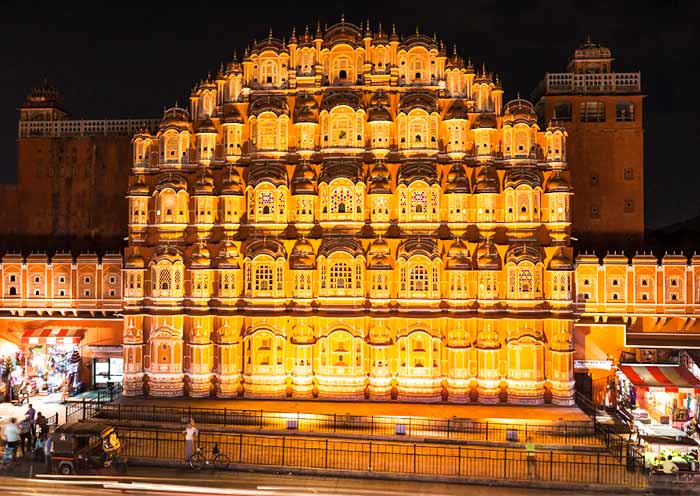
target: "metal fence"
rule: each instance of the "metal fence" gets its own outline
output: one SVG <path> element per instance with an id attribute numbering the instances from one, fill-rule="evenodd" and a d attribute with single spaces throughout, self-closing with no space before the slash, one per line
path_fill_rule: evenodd
<path id="1" fill-rule="evenodd" d="M 595 430 L 593 423 L 589 421 L 539 425 L 524 423 L 509 423 L 480 421 L 456 417 L 450 418 L 363 416 L 344 414 L 314 414 L 270 412 L 259 410 L 212 409 L 185 407 L 169 407 L 149 405 L 104 404 L 96 402 L 84 402 L 71 405 L 67 411 L 67 419 L 74 420 L 94 417 L 120 421 L 140 421 L 161 424 L 173 423 L 178 424 L 186 423 L 191 417 L 199 424 L 250 430 L 286 431 L 357 434 L 372 436 L 389 436 L 400 435 L 413 438 L 464 440 L 487 442 L 524 442 L 528 439 L 540 444 L 566 445 L 603 447 L 600 436 Z"/>
<path id="2" fill-rule="evenodd" d="M 80 399 L 72 399 L 66 402 L 65 408 L 66 422 L 72 422 L 90 418 L 94 416 L 106 405 L 121 397 L 123 389 L 120 382 L 115 384 L 111 384 L 105 389 L 101 389 L 94 392 L 94 396 L 90 397 L 84 397 Z"/>
<path id="3" fill-rule="evenodd" d="M 279 467 L 283 469 L 319 469 L 325 473 L 342 472 L 399 474 L 492 480 L 527 480 L 552 481 L 561 483 L 596 484 L 633 488 L 646 487 L 647 481 L 640 459 L 631 458 L 621 461 L 605 453 L 588 454 L 559 451 L 537 451 L 534 460 L 530 461 L 525 451 L 508 448 L 492 448 L 457 445 L 440 445 L 425 443 L 393 442 L 238 433 L 216 434 L 199 431 L 198 444 L 206 454 L 211 454 L 215 444 L 235 464 Z M 184 460 L 184 436 L 181 432 L 122 428 L 120 432 L 126 456 L 133 459 Z"/>

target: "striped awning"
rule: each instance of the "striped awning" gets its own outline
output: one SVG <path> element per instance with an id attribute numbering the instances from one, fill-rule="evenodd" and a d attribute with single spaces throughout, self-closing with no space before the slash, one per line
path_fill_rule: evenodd
<path id="1" fill-rule="evenodd" d="M 22 336 L 22 344 L 79 344 L 85 333 L 85 329 L 70 329 L 44 328 L 25 331 Z"/>
<path id="2" fill-rule="evenodd" d="M 618 368 L 626 376 L 630 382 L 639 387 L 654 389 L 662 389 L 668 392 L 684 392 L 693 391 L 700 394 L 700 380 L 693 375 L 683 366 L 655 366 L 633 365 L 623 365 Z"/>

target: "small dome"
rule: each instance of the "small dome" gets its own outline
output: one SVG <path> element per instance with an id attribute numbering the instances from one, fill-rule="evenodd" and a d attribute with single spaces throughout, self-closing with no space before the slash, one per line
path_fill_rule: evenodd
<path id="1" fill-rule="evenodd" d="M 231 241 L 227 239 L 219 251 L 218 256 L 218 267 L 223 268 L 235 269 L 239 269 L 240 267 L 238 263 L 239 254 L 235 246 Z"/>
<path id="2" fill-rule="evenodd" d="M 508 170 L 504 177 L 504 188 L 511 188 L 515 189 L 519 186 L 524 184 L 529 186 L 534 189 L 534 188 L 541 187 L 541 179 L 539 174 L 536 169 L 528 167 L 516 167 Z"/>
<path id="3" fill-rule="evenodd" d="M 459 163 L 455 162 L 448 173 L 446 183 L 445 194 L 468 194 L 470 191 L 470 185 L 463 166 Z"/>
<path id="4" fill-rule="evenodd" d="M 369 179 L 370 184 L 369 187 L 369 194 L 391 194 L 391 175 L 389 171 L 386 167 L 383 161 L 379 161 L 371 171 Z"/>
<path id="5" fill-rule="evenodd" d="M 392 120 L 391 114 L 385 106 L 381 105 L 377 105 L 370 108 L 368 112 L 368 122 L 391 122 Z"/>
<path id="6" fill-rule="evenodd" d="M 376 106 L 380 106 L 389 107 L 390 103 L 388 95 L 384 91 L 380 90 L 372 94 L 370 101 L 370 107 Z"/>
<path id="7" fill-rule="evenodd" d="M 487 193 L 499 193 L 499 180 L 496 172 L 492 167 L 487 164 L 482 167 L 476 174 L 476 177 L 474 185 L 474 194 Z"/>
<path id="8" fill-rule="evenodd" d="M 215 125 L 211 119 L 207 118 L 197 126 L 196 134 L 216 134 L 217 130 Z"/>
<path id="9" fill-rule="evenodd" d="M 317 123 L 318 119 L 316 113 L 317 106 L 315 101 L 309 94 L 299 94 L 296 99 L 293 118 L 295 123 Z"/>
<path id="10" fill-rule="evenodd" d="M 222 183 L 221 192 L 222 195 L 232 195 L 243 196 L 243 191 L 242 180 L 240 175 L 235 167 L 229 167 L 228 172 L 224 179 Z"/>
<path id="11" fill-rule="evenodd" d="M 448 251 L 446 269 L 449 270 L 470 270 L 472 266 L 469 249 L 463 242 L 461 238 L 458 238 L 450 247 Z"/>
<path id="12" fill-rule="evenodd" d="M 571 192 L 571 187 L 569 183 L 563 175 L 558 171 L 550 177 L 546 184 L 545 189 L 545 193 L 567 193 Z"/>
<path id="13" fill-rule="evenodd" d="M 390 248 L 387 242 L 381 237 L 379 237 L 370 244 L 368 251 L 368 269 L 373 270 L 389 270 L 392 268 L 392 264 L 390 256 Z"/>
<path id="14" fill-rule="evenodd" d="M 502 263 L 496 247 L 490 238 L 479 244 L 474 254 L 475 266 L 477 270 L 501 270 Z"/>
<path id="15" fill-rule="evenodd" d="M 543 255 L 540 249 L 530 244 L 524 243 L 518 243 L 520 244 L 511 245 L 506 252 L 505 257 L 505 263 L 515 263 L 516 265 L 522 261 L 527 260 L 533 264 L 542 263 L 543 261 Z"/>
<path id="16" fill-rule="evenodd" d="M 207 170 L 203 170 L 195 186 L 194 193 L 196 195 L 210 195 L 214 194 L 214 181 L 212 177 Z"/>
<path id="17" fill-rule="evenodd" d="M 126 269 L 140 269 L 145 268 L 145 260 L 138 252 L 134 252 L 131 256 L 126 259 L 125 263 Z"/>
<path id="18" fill-rule="evenodd" d="M 224 113 L 224 123 L 230 123 L 243 124 L 243 118 L 241 114 L 235 106 L 231 105 L 226 107 Z"/>
<path id="19" fill-rule="evenodd" d="M 295 244 L 292 250 L 289 261 L 291 270 L 310 270 L 315 269 L 316 263 L 316 256 L 313 247 L 306 238 L 300 238 Z"/>
<path id="20" fill-rule="evenodd" d="M 547 269 L 557 271 L 569 271 L 573 270 L 573 265 L 571 260 L 565 252 L 560 248 L 553 256 L 550 260 Z"/>
<path id="21" fill-rule="evenodd" d="M 161 127 L 168 125 L 183 126 L 187 126 L 189 123 L 189 113 L 185 109 L 178 107 L 173 107 L 166 110 L 161 121 Z"/>
<path id="22" fill-rule="evenodd" d="M 460 119 L 468 120 L 468 110 L 464 103 L 460 98 L 452 104 L 448 110 L 445 115 L 445 120 Z M 490 127 L 496 127 L 494 126 L 487 126 Z"/>
<path id="23" fill-rule="evenodd" d="M 210 266 L 211 262 L 210 253 L 208 247 L 203 243 L 196 244 L 193 248 L 191 258 L 191 265 L 194 267 L 206 267 Z"/>
<path id="24" fill-rule="evenodd" d="M 291 183 L 291 189 L 292 195 L 316 195 L 316 185 L 317 179 L 316 174 L 312 167 L 305 161 L 298 164 L 295 168 Z"/>
<path id="25" fill-rule="evenodd" d="M 149 188 L 147 184 L 143 180 L 143 176 L 138 176 L 137 181 L 130 186 L 128 192 L 129 196 L 149 196 Z"/>
<path id="26" fill-rule="evenodd" d="M 473 127 L 479 129 L 495 129 L 497 126 L 496 117 L 494 113 L 483 112 L 478 114 Z"/>

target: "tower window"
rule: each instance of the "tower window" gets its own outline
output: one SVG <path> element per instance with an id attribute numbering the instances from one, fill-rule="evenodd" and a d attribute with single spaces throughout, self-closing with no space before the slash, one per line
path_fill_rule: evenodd
<path id="1" fill-rule="evenodd" d="M 616 122 L 630 122 L 634 121 L 634 104 L 630 102 L 616 102 Z"/>
<path id="2" fill-rule="evenodd" d="M 568 102 L 563 102 L 555 105 L 554 108 L 553 118 L 555 118 L 560 121 L 564 121 L 567 122 L 571 121 L 571 104 Z"/>
<path id="3" fill-rule="evenodd" d="M 629 213 L 634 211 L 633 203 L 632 200 L 628 200 L 630 199 L 624 201 L 624 211 Z"/>
<path id="4" fill-rule="evenodd" d="M 40 283 L 40 278 L 39 276 L 35 276 L 34 281 L 36 283 Z"/>
<path id="5" fill-rule="evenodd" d="M 271 84 L 272 82 L 272 76 L 267 76 L 266 79 L 266 83 Z"/>
<path id="6" fill-rule="evenodd" d="M 14 275 L 10 275 L 9 277 L 9 281 L 12 282 L 16 282 L 16 276 Z"/>
<path id="7" fill-rule="evenodd" d="M 634 173 L 633 168 L 629 167 L 624 169 L 624 179 L 627 180 L 633 180 L 634 178 Z"/>
<path id="8" fill-rule="evenodd" d="M 344 80 L 348 79 L 347 78 L 347 71 L 343 69 L 339 71 L 339 79 Z"/>
<path id="9" fill-rule="evenodd" d="M 595 101 L 591 102 L 581 102 L 579 110 L 580 110 L 580 122 L 605 122 L 605 104 L 602 102 L 598 102 Z"/>

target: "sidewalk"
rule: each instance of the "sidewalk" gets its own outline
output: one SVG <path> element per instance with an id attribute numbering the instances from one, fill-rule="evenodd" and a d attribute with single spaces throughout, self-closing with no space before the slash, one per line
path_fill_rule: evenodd
<path id="1" fill-rule="evenodd" d="M 37 413 L 41 412 L 45 417 L 49 418 L 53 416 L 57 413 L 59 414 L 59 425 L 65 421 L 65 407 L 61 400 L 61 392 L 46 395 L 36 395 L 31 397 L 30 401 Z M 0 424 L 6 423 L 9 419 L 14 417 L 19 421 L 25 414 L 28 408 L 28 404 L 26 402 L 20 406 L 16 406 L 9 402 L 4 402 L 0 404 Z"/>

